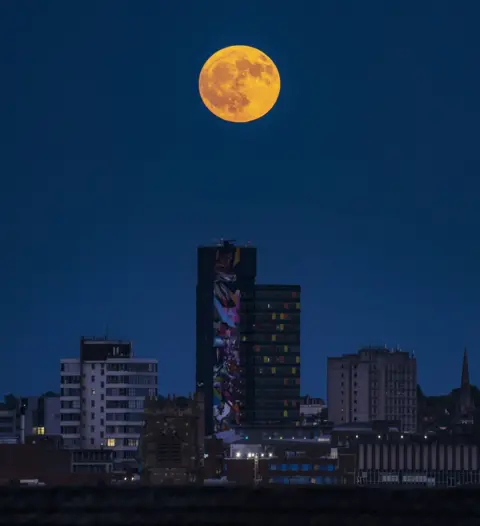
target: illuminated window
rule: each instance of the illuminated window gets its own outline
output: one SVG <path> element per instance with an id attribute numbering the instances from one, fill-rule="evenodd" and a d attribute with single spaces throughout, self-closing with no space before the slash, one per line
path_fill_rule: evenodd
<path id="1" fill-rule="evenodd" d="M 45 433 L 45 428 L 43 427 L 34 427 L 33 430 L 33 434 L 36 435 L 44 435 Z"/>
<path id="2" fill-rule="evenodd" d="M 288 417 L 288 411 L 286 410 L 283 411 L 283 416 L 286 417 Z"/>
<path id="3" fill-rule="evenodd" d="M 284 324 L 281 324 L 277 327 L 279 327 L 279 330 L 284 330 Z"/>
<path id="4" fill-rule="evenodd" d="M 288 406 L 288 400 L 284 400 L 284 406 Z"/>
<path id="5" fill-rule="evenodd" d="M 284 363 L 284 356 L 280 356 L 279 355 L 278 360 L 280 363 Z"/>
<path id="6" fill-rule="evenodd" d="M 296 309 L 299 310 L 300 308 L 300 303 L 296 303 Z"/>
<path id="7" fill-rule="evenodd" d="M 245 342 L 246 340 L 247 342 L 247 335 L 246 337 L 245 335 L 241 337 L 241 341 Z"/>
<path id="8" fill-rule="evenodd" d="M 272 316 L 272 320 L 275 320 L 277 315 L 275 314 L 277 313 L 273 313 Z"/>
<path id="9" fill-rule="evenodd" d="M 289 304 L 288 303 L 284 303 L 284 309 L 288 309 L 289 308 Z"/>
<path id="10" fill-rule="evenodd" d="M 276 374 L 276 367 L 272 367 L 271 370 L 272 374 Z"/>
<path id="11" fill-rule="evenodd" d="M 110 447 L 115 447 L 115 440 L 114 438 L 110 438 L 108 439 L 107 440 L 107 446 Z"/>
<path id="12" fill-rule="evenodd" d="M 296 374 L 297 369 L 295 368 L 297 367 L 292 367 L 291 372 L 292 370 L 292 374 Z"/>
<path id="13" fill-rule="evenodd" d="M 294 290 L 292 293 L 292 297 L 294 298 L 298 295 L 297 294 Z"/>
<path id="14" fill-rule="evenodd" d="M 285 319 L 285 317 L 284 313 L 281 313 L 280 315 L 280 319 L 283 320 Z"/>
<path id="15" fill-rule="evenodd" d="M 268 356 L 264 356 L 264 363 L 268 363 L 270 362 L 270 358 Z"/>
<path id="16" fill-rule="evenodd" d="M 298 355 L 296 358 L 296 363 L 299 364 L 300 364 L 300 358 Z"/>
<path id="17" fill-rule="evenodd" d="M 272 341 L 276 341 L 276 335 L 272 335 L 271 337 Z"/>
<path id="18" fill-rule="evenodd" d="M 289 348 L 288 345 L 285 345 L 284 348 L 284 352 L 288 352 Z"/>

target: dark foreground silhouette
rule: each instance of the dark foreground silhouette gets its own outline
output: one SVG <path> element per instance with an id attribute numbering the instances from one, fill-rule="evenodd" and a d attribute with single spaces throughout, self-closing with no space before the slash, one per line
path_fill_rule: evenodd
<path id="1" fill-rule="evenodd" d="M 445 490 L 425 489 L 393 490 L 375 489 L 325 488 L 247 489 L 235 488 L 154 488 L 153 487 L 130 487 L 0 488 L 0 525 L 33 524 L 98 524 L 104 526 L 114 525 L 157 524 L 222 524 L 255 524 L 271 526 L 283 525 L 298 526 L 305 524 L 326 526 L 334 525 L 377 526 L 404 524 L 409 526 L 454 524 L 458 526 L 480 524 L 480 489 L 449 489 Z"/>

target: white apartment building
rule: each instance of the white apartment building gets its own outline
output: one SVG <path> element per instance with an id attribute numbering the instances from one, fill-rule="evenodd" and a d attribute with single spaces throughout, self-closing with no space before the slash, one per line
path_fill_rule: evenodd
<path id="1" fill-rule="evenodd" d="M 81 338 L 80 359 L 61 359 L 61 432 L 65 448 L 76 449 L 92 449 L 111 448 L 114 453 L 114 461 L 117 469 L 123 463 L 127 464 L 136 458 L 140 434 L 143 422 L 144 397 L 157 395 L 158 360 L 137 358 L 133 356 L 131 342 L 90 338 Z"/>
<path id="2" fill-rule="evenodd" d="M 416 357 L 412 354 L 395 349 L 391 350 L 377 347 L 362 348 L 357 354 L 348 354 L 338 357 L 328 358 L 327 369 L 327 386 L 329 419 L 337 425 L 359 422 L 369 422 L 377 420 L 400 420 L 403 432 L 415 432 L 417 427 L 417 399 L 416 395 L 417 379 Z"/>

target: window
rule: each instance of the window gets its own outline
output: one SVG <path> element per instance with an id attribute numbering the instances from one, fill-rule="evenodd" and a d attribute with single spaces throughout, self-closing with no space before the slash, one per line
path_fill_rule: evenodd
<path id="1" fill-rule="evenodd" d="M 299 310 L 300 308 L 300 303 L 296 303 L 296 309 Z"/>
<path id="2" fill-rule="evenodd" d="M 94 420 L 95 418 L 95 414 L 93 411 L 91 414 L 91 419 Z"/>
<path id="3" fill-rule="evenodd" d="M 272 335 L 271 338 L 272 341 L 276 341 L 276 335 Z"/>
<path id="4" fill-rule="evenodd" d="M 91 425 L 93 426 L 90 426 L 90 430 L 93 434 L 95 431 L 95 426 Z"/>
<path id="5" fill-rule="evenodd" d="M 101 388 L 104 388 L 105 385 L 103 381 L 101 383 Z"/>
<path id="6" fill-rule="evenodd" d="M 34 427 L 33 430 L 33 434 L 36 435 L 44 435 L 45 433 L 45 428 L 43 427 Z"/>
<path id="7" fill-rule="evenodd" d="M 288 412 L 289 411 L 285 410 L 283 412 L 283 417 L 288 417 Z"/>
<path id="8" fill-rule="evenodd" d="M 292 367 L 291 371 L 293 375 L 294 374 L 295 375 L 297 371 L 297 368 L 296 367 Z"/>
<path id="9" fill-rule="evenodd" d="M 299 364 L 300 362 L 300 358 L 298 355 L 296 358 L 296 363 Z"/>
<path id="10" fill-rule="evenodd" d="M 107 439 L 107 447 L 115 447 L 115 439 L 111 438 Z"/>
<path id="11" fill-rule="evenodd" d="M 268 356 L 264 356 L 264 363 L 268 363 L 270 362 L 270 358 Z"/>
<path id="12" fill-rule="evenodd" d="M 104 438 L 104 433 L 105 432 L 101 431 L 100 436 L 102 438 Z"/>
<path id="13" fill-rule="evenodd" d="M 95 407 L 95 400 L 91 400 L 91 406 L 92 408 Z"/>
<path id="14" fill-rule="evenodd" d="M 94 445 L 94 440 L 92 437 L 90 440 L 90 444 L 93 445 Z"/>
<path id="15" fill-rule="evenodd" d="M 277 315 L 275 314 L 277 313 L 273 313 L 272 316 L 272 320 L 275 320 Z"/>
<path id="16" fill-rule="evenodd" d="M 288 345 L 284 345 L 284 352 L 288 352 L 289 348 Z"/>
<path id="17" fill-rule="evenodd" d="M 280 319 L 283 320 L 285 319 L 285 314 L 283 313 L 280 314 Z"/>
<path id="18" fill-rule="evenodd" d="M 91 382 L 94 383 L 95 381 L 95 377 L 93 374 L 91 377 Z"/>
<path id="19" fill-rule="evenodd" d="M 93 387 L 91 390 L 91 394 L 94 395 L 95 395 L 95 390 Z"/>
<path id="20" fill-rule="evenodd" d="M 272 374 L 276 374 L 276 367 L 272 367 L 271 370 Z"/>

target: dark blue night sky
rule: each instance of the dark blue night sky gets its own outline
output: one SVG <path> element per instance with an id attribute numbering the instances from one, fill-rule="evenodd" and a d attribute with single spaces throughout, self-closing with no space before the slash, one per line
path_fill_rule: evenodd
<path id="1" fill-rule="evenodd" d="M 133 339 L 137 355 L 159 359 L 159 391 L 185 393 L 194 390 L 196 246 L 222 236 L 255 243 L 259 250 L 259 282 L 302 284 L 302 392 L 324 396 L 327 356 L 356 351 L 360 345 L 380 343 L 417 351 L 420 384 L 427 393 L 443 393 L 459 384 L 463 347 L 469 347 L 472 382 L 479 383 L 480 349 L 480 127 L 480 2 L 438 0 L 258 1 L 44 1 L 0 2 L 0 292 L 0 393 L 36 394 L 48 389 L 59 390 L 59 359 L 78 356 L 80 335 L 102 335 L 107 323 L 112 337 Z M 246 125 L 232 125 L 215 118 L 203 107 L 197 92 L 197 77 L 203 63 L 217 49 L 236 43 L 259 47 L 276 61 L 283 81 L 279 103 L 265 119 Z"/>

